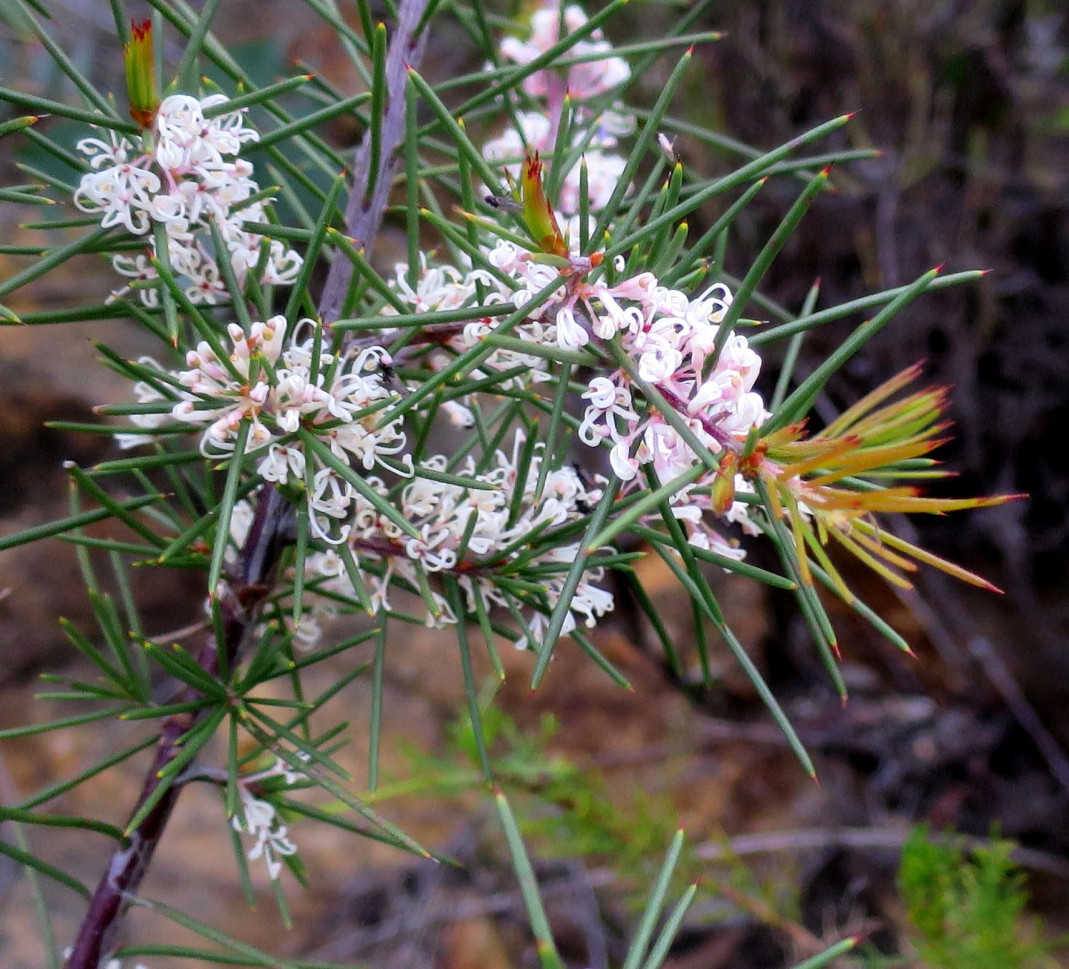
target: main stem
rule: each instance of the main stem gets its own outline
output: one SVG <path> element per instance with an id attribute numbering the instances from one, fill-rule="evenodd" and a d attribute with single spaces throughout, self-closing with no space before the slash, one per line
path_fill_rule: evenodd
<path id="1" fill-rule="evenodd" d="M 135 897 L 169 821 L 183 786 L 180 781 L 172 781 L 161 796 L 162 770 L 181 752 L 180 739 L 207 714 L 207 710 L 168 716 L 161 724 L 156 751 L 131 817 L 151 799 L 159 799 L 114 852 L 94 892 L 65 969 L 100 969 L 111 950 L 125 910 Z M 424 39 L 416 33 L 429 0 L 402 0 L 396 29 L 386 56 L 386 104 L 379 158 L 372 160 L 370 132 L 366 134 L 354 157 L 354 182 L 345 214 L 346 230 L 368 250 L 379 230 L 397 166 L 397 150 L 404 136 L 406 66 L 418 66 L 424 51 Z M 223 642 L 209 635 L 196 657 L 200 667 L 213 677 L 218 674 L 220 649 L 226 653 L 228 670 L 236 665 L 248 630 L 257 621 L 261 606 L 272 589 L 280 553 L 289 541 L 292 508 L 273 486 L 266 485 L 259 491 L 252 525 L 222 594 Z M 338 318 L 352 277 L 352 263 L 339 257 L 331 266 L 319 304 L 320 317 L 329 324 Z M 187 685 L 174 680 L 174 703 L 199 700 L 199 692 Z M 379 170 L 373 193 L 367 191 L 372 163 Z"/>

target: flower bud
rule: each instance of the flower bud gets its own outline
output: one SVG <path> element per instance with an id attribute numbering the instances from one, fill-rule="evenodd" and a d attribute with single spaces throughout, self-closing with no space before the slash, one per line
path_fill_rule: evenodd
<path id="1" fill-rule="evenodd" d="M 720 469 L 713 481 L 711 490 L 712 506 L 713 511 L 719 515 L 724 515 L 730 510 L 735 498 L 735 475 L 738 462 L 737 455 L 730 451 L 725 454 L 720 463 Z"/>
<path id="2" fill-rule="evenodd" d="M 147 130 L 152 128 L 159 104 L 159 98 L 157 89 L 153 39 L 151 21 L 147 19 L 139 24 L 132 22 L 129 42 L 124 45 L 124 58 L 131 117 L 140 127 Z"/>
<path id="3" fill-rule="evenodd" d="M 545 195 L 543 184 L 543 166 L 537 153 L 527 155 L 524 163 L 520 188 L 524 221 L 542 252 L 566 258 L 569 256 L 569 250 L 564 240 L 551 205 Z"/>

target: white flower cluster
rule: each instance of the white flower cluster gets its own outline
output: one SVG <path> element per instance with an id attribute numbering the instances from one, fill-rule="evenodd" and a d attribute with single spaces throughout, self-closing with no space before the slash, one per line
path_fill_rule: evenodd
<path id="1" fill-rule="evenodd" d="M 421 271 L 414 289 L 408 281 L 408 265 L 396 264 L 393 286 L 400 298 L 418 313 L 474 305 L 481 289 L 479 305 L 490 306 L 506 303 L 519 305 L 530 301 L 556 279 L 560 284 L 559 295 L 533 309 L 526 320 L 510 330 L 510 336 L 534 345 L 552 344 L 573 349 L 580 344 L 569 337 L 574 321 L 567 313 L 559 313 L 566 299 L 567 281 L 556 268 L 530 259 L 526 251 L 505 240 L 500 240 L 486 254 L 488 263 L 499 271 L 498 275 L 479 269 L 460 270 L 445 263 L 428 269 L 425 257 L 421 257 Z M 546 357 L 514 349 L 498 348 L 488 355 L 481 367 L 470 372 L 477 380 L 491 372 L 515 371 L 517 375 L 499 384 L 503 389 L 552 380 L 553 375 Z M 463 353 L 477 346 L 496 329 L 499 319 L 484 317 L 463 325 L 459 332 L 443 341 L 453 352 Z M 458 425 L 471 426 L 470 411 L 459 402 L 449 401 L 444 406 Z M 565 225 L 567 237 L 578 238 L 578 217 L 571 217 Z"/>
<path id="2" fill-rule="evenodd" d="M 357 498 L 357 514 L 349 541 L 362 564 L 376 559 L 384 564 L 383 574 L 372 582 L 372 602 L 375 608 L 389 608 L 388 597 L 391 585 L 399 580 L 410 587 L 417 585 L 416 563 L 427 573 L 452 572 L 467 596 L 467 607 L 474 611 L 476 592 L 486 601 L 508 606 L 507 596 L 495 583 L 495 576 L 523 555 L 525 569 L 540 570 L 542 608 L 534 611 L 518 647 L 537 640 L 546 627 L 546 614 L 556 607 L 568 568 L 578 555 L 579 544 L 547 545 L 547 551 L 531 554 L 531 541 L 588 513 L 602 495 L 600 481 L 588 486 L 577 471 L 569 466 L 547 473 L 541 496 L 535 493 L 543 458 L 540 444 L 531 457 L 524 481 L 519 481 L 519 464 L 525 438 L 518 434 L 511 456 L 497 450 L 492 468 L 479 473 L 472 458 L 456 473 L 480 483 L 482 487 L 472 488 L 417 477 L 402 490 L 400 513 L 419 530 L 419 538 L 409 537 L 362 498 Z M 563 633 L 575 630 L 577 614 L 589 628 L 614 607 L 612 594 L 595 584 L 603 577 L 601 568 L 587 569 L 573 597 Z M 310 559 L 309 567 L 325 577 L 344 580 L 344 565 L 337 553 L 330 551 Z M 447 602 L 435 595 L 438 615 L 428 617 L 428 623 L 439 625 L 457 621 Z M 445 472 L 448 466 L 446 456 L 436 454 L 422 465 L 432 472 Z M 385 485 L 374 477 L 368 482 L 385 495 Z"/>
<path id="3" fill-rule="evenodd" d="M 502 243 L 487 255 L 490 263 L 505 272 L 510 284 L 482 269 L 461 270 L 445 263 L 429 268 L 422 254 L 420 272 L 414 288 L 409 281 L 407 263 L 396 264 L 393 287 L 400 299 L 415 312 L 430 312 L 455 309 L 477 303 L 488 306 L 528 300 L 560 274 L 556 269 L 533 263 L 523 263 L 524 275 L 517 271 L 519 250 L 507 243 Z M 515 371 L 517 375 L 500 383 L 502 389 L 551 380 L 551 375 L 545 357 L 499 347 L 488 356 L 482 366 L 471 371 L 471 376 L 478 380 L 492 372 Z M 457 333 L 443 339 L 443 344 L 456 353 L 463 353 L 477 345 L 496 328 L 497 322 L 492 316 L 465 323 Z M 545 309 L 533 311 L 530 318 L 512 329 L 510 335 L 535 345 L 556 341 L 556 332 L 552 323 L 544 322 Z M 463 401 L 451 400 L 443 403 L 443 409 L 458 426 L 472 426 L 474 418 Z M 444 366 L 449 360 L 443 354 L 431 358 L 432 366 Z M 383 313 L 393 314 L 392 308 L 387 307 Z M 483 298 L 477 299 L 481 288 Z"/>
<path id="4" fill-rule="evenodd" d="M 570 59 L 592 58 L 562 70 L 550 68 L 535 71 L 522 81 L 525 92 L 546 104 L 540 111 L 521 111 L 516 114 L 518 128 L 511 128 L 485 145 L 482 153 L 490 161 L 519 163 L 527 150 L 536 151 L 548 160 L 556 146 L 565 93 L 570 100 L 574 111 L 570 124 L 572 129 L 567 150 L 574 150 L 574 157 L 562 182 L 556 206 L 560 212 L 571 216 L 579 211 L 579 167 L 581 154 L 586 158 L 588 169 L 588 198 L 591 212 L 605 207 L 624 169 L 626 161 L 614 151 L 618 138 L 634 129 L 634 118 L 620 111 L 599 111 L 585 103 L 601 97 L 629 79 L 631 70 L 622 58 L 609 56 L 613 46 L 597 29 L 588 38 L 575 43 L 564 56 Z M 500 49 L 502 56 L 520 65 L 527 65 L 559 42 L 562 36 L 575 32 L 588 21 L 580 6 L 568 5 L 562 11 L 556 3 L 532 13 L 530 37 L 524 42 L 512 36 L 503 40 Z"/>
<path id="5" fill-rule="evenodd" d="M 285 784 L 291 786 L 299 781 L 308 779 L 305 774 L 290 767 L 279 758 L 274 766 L 258 773 L 239 778 L 237 790 L 241 800 L 241 813 L 231 817 L 231 825 L 235 831 L 253 836 L 256 840 L 248 852 L 248 858 L 255 861 L 263 857 L 271 880 L 277 880 L 282 868 L 281 858 L 295 854 L 299 850 L 288 834 L 288 827 L 282 822 L 274 805 L 269 801 L 255 796 L 250 789 L 252 785 L 274 777 L 282 777 Z M 307 755 L 298 754 L 302 760 L 308 760 Z"/>
<path id="6" fill-rule="evenodd" d="M 745 439 L 751 427 L 766 417 L 762 397 L 752 390 L 762 361 L 741 334 L 731 335 L 708 375 L 702 373 L 717 348 L 718 327 L 732 301 L 728 287 L 718 283 L 694 297 L 660 285 L 652 273 L 643 273 L 614 287 L 580 284 L 574 306 L 561 309 L 573 318 L 580 307 L 595 336 L 608 340 L 619 334 L 640 378 L 656 387 L 683 416 L 699 440 L 714 452 L 720 451 L 726 439 Z M 652 463 L 661 481 L 671 480 L 692 467 L 697 457 L 658 413 L 642 421 L 632 408 L 632 381 L 625 371 L 617 370 L 611 375 L 592 378 L 583 397 L 589 401 L 578 433 L 581 440 L 593 447 L 608 439 L 613 443 L 610 459 L 614 472 L 625 482 L 634 478 L 641 464 Z M 572 330 L 586 344 L 587 330 L 577 324 Z"/>
<path id="7" fill-rule="evenodd" d="M 449 572 L 460 584 L 470 609 L 480 600 L 531 612 L 520 645 L 541 637 L 579 546 L 544 541 L 545 534 L 588 514 L 602 492 L 568 467 L 548 474 L 542 494 L 534 494 L 544 456 L 536 447 L 525 477 L 520 481 L 521 435 L 510 457 L 500 452 L 456 469 L 441 455 L 424 460 L 427 477 L 411 465 L 401 420 L 382 420 L 391 396 L 383 372 L 392 362 L 382 346 L 355 348 L 340 355 L 314 351 L 314 323 L 304 319 L 287 331 L 287 320 L 279 316 L 245 330 L 231 323 L 229 354 L 205 341 L 187 355 L 187 369 L 140 382 L 134 391 L 149 407 L 132 418 L 146 432 L 171 419 L 204 427 L 200 448 L 208 456 L 230 455 L 242 428 L 265 481 L 305 486 L 315 536 L 329 544 L 306 563 L 317 588 L 353 595 L 346 557 L 330 546 L 348 542 L 376 610 L 388 608 L 391 588 L 422 589 L 435 624 L 457 622 L 452 607 L 426 584 L 425 575 Z M 532 347 L 552 346 L 571 351 L 615 340 L 631 360 L 629 367 L 597 370 L 588 380 L 576 436 L 583 445 L 607 449 L 609 465 L 627 493 L 643 486 L 639 470 L 649 465 L 663 484 L 691 471 L 700 460 L 675 427 L 680 421 L 712 453 L 733 456 L 753 426 L 768 416 L 755 386 L 761 360 L 742 335 L 719 336 L 733 297 L 722 283 L 692 295 L 665 285 L 649 271 L 626 277 L 626 261 L 602 267 L 600 256 L 569 255 L 564 269 L 503 239 L 486 245 L 483 265 L 431 263 L 422 255 L 418 275 L 398 264 L 392 288 L 405 307 L 422 314 L 477 305 L 523 305 L 553 289 L 509 335 Z M 524 85 L 531 96 L 546 99 L 546 113 L 524 115 L 528 141 L 553 143 L 565 91 L 581 101 L 601 97 L 628 78 L 627 67 L 597 33 L 572 52 L 599 58 L 561 72 L 537 71 Z M 677 490 L 671 504 L 692 542 L 736 558 L 743 555 L 706 522 L 707 512 L 752 531 L 745 503 L 726 500 L 730 489 L 722 486 L 713 500 L 714 471 Z M 518 347 L 496 348 L 467 377 L 507 374 L 497 387 L 505 391 L 553 380 L 557 371 L 550 358 Z M 501 52 L 523 65 L 558 42 L 561 26 L 573 31 L 587 21 L 577 6 L 536 11 L 529 41 L 506 41 Z M 434 368 L 484 343 L 502 319 L 493 315 L 437 329 L 436 348 L 420 359 Z M 582 622 L 590 626 L 613 607 L 612 595 L 598 585 L 601 569 L 589 569 L 569 605 L 565 634 Z M 304 432 L 313 433 L 340 463 L 350 466 L 420 534 L 415 539 L 371 501 L 301 439 Z M 520 596 L 505 578 L 518 560 L 538 578 Z M 462 397 L 440 404 L 460 424 L 473 424 L 472 401 Z M 618 122 L 580 106 L 576 120 L 619 134 Z M 369 474 L 378 468 L 413 479 L 400 490 Z M 739 495 L 751 487 L 728 460 L 722 465 Z M 239 115 L 223 124 L 237 148 L 242 138 Z M 671 410 L 648 399 L 630 374 L 656 391 Z M 226 153 L 186 146 L 198 163 Z M 479 484 L 467 488 L 442 480 L 452 472 Z M 315 636 L 314 595 L 303 635 Z M 135 228 L 151 217 L 137 212 L 129 216 Z M 564 238 L 578 236 L 574 215 Z M 616 183 L 611 174 L 604 199 Z M 132 434 L 125 444 L 146 440 Z"/>
<path id="8" fill-rule="evenodd" d="M 315 434 L 339 461 L 369 471 L 404 449 L 405 437 L 400 420 L 382 423 L 378 412 L 391 395 L 384 382 L 382 367 L 390 362 L 386 351 L 378 346 L 361 349 L 339 359 L 324 351 L 313 360 L 314 331 L 298 340 L 304 330 L 313 330 L 319 324 L 307 319 L 299 321 L 287 343 L 287 322 L 280 316 L 253 324 L 248 335 L 236 323 L 227 327 L 233 349 L 224 359 L 205 341 L 186 355 L 187 370 L 161 374 L 177 398 L 169 413 L 175 420 L 205 426 L 200 448 L 207 457 L 232 454 L 243 421 L 249 423 L 247 451 L 261 453 L 256 471 L 270 482 L 303 484 L 307 480 L 309 456 L 296 434 L 301 427 Z M 343 522 L 349 517 L 355 494 L 355 488 L 313 454 L 312 487 L 307 496 L 313 528 L 320 538 L 330 539 L 332 522 Z M 135 388 L 142 402 L 150 403 L 164 399 L 154 386 L 141 382 Z M 167 418 L 165 414 L 138 414 L 142 426 Z M 144 443 L 145 437 L 130 434 L 122 443 Z M 395 471 L 408 468 L 403 460 L 390 466 Z"/>
<path id="9" fill-rule="evenodd" d="M 229 99 L 219 93 L 202 99 L 176 94 L 161 101 L 151 134 L 146 134 L 144 148 L 112 133 L 109 140 L 86 138 L 77 147 L 89 160 L 91 170 L 83 176 L 73 198 L 79 210 L 101 216 L 102 227 L 120 225 L 135 236 L 145 236 L 148 253 L 157 255 L 152 224 L 163 224 L 167 239 L 167 258 L 173 274 L 184 284 L 185 295 L 194 303 L 213 304 L 228 297 L 217 259 L 227 258 L 240 285 L 256 270 L 262 283 L 287 286 L 295 280 L 302 262 L 300 255 L 278 242 L 244 230 L 243 221 L 262 222 L 266 219 L 251 164 L 238 156 L 243 143 L 258 140 L 258 133 L 243 125 L 242 111 L 213 113 Z M 148 254 L 114 254 L 113 267 L 121 274 L 141 281 L 158 278 Z M 148 306 L 158 305 L 159 291 L 153 286 L 139 289 L 141 300 Z M 209 226 L 215 221 L 227 253 L 215 253 Z"/>
<path id="10" fill-rule="evenodd" d="M 718 351 L 719 326 L 733 300 L 728 287 L 718 283 L 693 296 L 662 284 L 647 271 L 613 284 L 586 281 L 590 261 L 573 255 L 573 273 L 563 276 L 556 268 L 533 260 L 512 242 L 500 239 L 486 257 L 511 283 L 478 269 L 464 274 L 452 267 L 425 272 L 418 288 L 428 305 L 461 306 L 474 298 L 477 282 L 482 286 L 484 305 L 510 300 L 520 306 L 558 278 L 561 286 L 551 299 L 532 311 L 530 319 L 510 332 L 521 340 L 575 350 L 618 335 L 640 378 L 654 386 L 669 401 L 700 442 L 716 455 L 728 444 L 744 441 L 751 427 L 768 417 L 761 396 L 753 390 L 762 361 L 743 335 L 731 334 L 708 373 L 706 364 Z M 699 458 L 658 410 L 636 411 L 632 380 L 624 369 L 592 377 L 583 396 L 587 404 L 577 438 L 590 447 L 609 445 L 611 468 L 625 483 L 635 480 L 640 466 L 650 464 L 663 484 L 692 468 Z M 687 524 L 692 542 L 738 557 L 741 553 L 703 523 L 701 510 L 710 508 L 707 480 L 680 490 L 673 498 L 676 514 Z M 485 359 L 483 371 L 519 368 L 523 373 L 507 383 L 548 381 L 553 376 L 545 358 L 500 348 Z M 459 353 L 474 347 L 497 327 L 497 319 L 488 317 L 469 323 L 447 344 Z M 745 504 L 737 500 L 723 517 L 752 531 Z M 397 266 L 397 288 L 411 291 L 403 281 L 407 267 Z M 751 486 L 739 475 L 735 490 L 746 493 Z M 614 267 L 621 274 L 625 267 L 621 256 Z"/>

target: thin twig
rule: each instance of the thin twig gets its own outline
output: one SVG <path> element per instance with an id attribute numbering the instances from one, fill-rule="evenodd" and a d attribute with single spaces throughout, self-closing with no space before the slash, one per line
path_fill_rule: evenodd
<path id="1" fill-rule="evenodd" d="M 842 828 L 838 829 L 803 829 L 775 832 L 763 832 L 735 837 L 723 842 L 704 842 L 695 848 L 695 858 L 706 861 L 723 861 L 753 855 L 841 848 L 850 848 L 862 850 L 899 852 L 911 834 L 910 830 L 903 828 Z M 1024 867 L 1069 879 L 1069 864 L 1062 858 L 1032 849 L 1015 846 L 1010 854 L 1013 860 Z M 932 834 L 935 840 L 948 843 L 960 839 L 971 849 L 989 844 L 988 839 L 969 836 Z"/>

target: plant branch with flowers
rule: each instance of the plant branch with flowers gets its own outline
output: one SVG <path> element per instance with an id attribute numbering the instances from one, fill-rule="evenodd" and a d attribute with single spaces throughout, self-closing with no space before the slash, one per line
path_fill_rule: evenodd
<path id="1" fill-rule="evenodd" d="M 157 19 L 129 26 L 114 3 L 126 64 L 130 122 L 63 57 L 56 58 L 87 102 L 78 109 L 5 88 L 0 96 L 35 113 L 1 123 L 4 134 L 26 131 L 68 166 L 70 175 L 22 195 L 70 204 L 88 231 L 0 284 L 5 297 L 80 251 L 102 253 L 118 278 L 106 304 L 79 309 L 78 319 L 130 318 L 160 339 L 159 355 L 132 360 L 101 346 L 102 362 L 130 382 L 130 402 L 99 409 L 115 421 L 83 429 L 108 435 L 129 454 L 70 472 L 76 504 L 67 518 L 0 541 L 3 547 L 59 535 L 78 546 L 89 589 L 100 590 L 93 553 L 105 550 L 121 586 L 127 563 L 202 571 L 206 594 L 199 646 L 157 642 L 97 590 L 93 601 L 105 649 L 68 627 L 69 638 L 99 670 L 103 687 L 71 687 L 105 716 L 155 723 L 156 752 L 65 964 L 70 969 L 112 964 L 122 923 L 186 784 L 215 785 L 240 866 L 263 860 L 271 884 L 300 868 L 298 816 L 427 853 L 336 780 L 335 730 L 317 737 L 308 720 L 334 696 L 303 700 L 302 670 L 373 643 L 379 669 L 390 625 L 415 622 L 453 629 L 461 648 L 470 717 L 486 782 L 496 783 L 471 667 L 469 629 L 478 631 L 498 672 L 502 639 L 531 654 L 531 683 L 538 686 L 562 637 L 570 637 L 608 674 L 623 681 L 590 633 L 614 608 L 613 571 L 633 577 L 636 557 L 659 554 L 738 657 L 807 770 L 813 766 L 785 714 L 728 627 L 704 569 L 710 564 L 792 590 L 838 685 L 837 643 L 815 583 L 867 614 L 836 565 L 845 551 L 899 586 L 922 564 L 983 586 L 983 579 L 895 536 L 878 517 L 885 512 L 942 513 L 1008 500 L 925 498 L 915 483 L 942 473 L 929 454 L 942 440 L 946 391 L 913 389 L 920 369 L 904 372 L 819 429 L 808 414 L 827 378 L 915 297 L 974 276 L 930 274 L 868 302 L 878 310 L 827 362 L 793 388 L 789 367 L 770 400 L 758 390 L 762 345 L 781 335 L 797 342 L 837 310 L 815 312 L 816 289 L 799 316 L 775 326 L 742 317 L 765 272 L 831 175 L 802 152 L 849 121 L 836 118 L 714 180 L 692 176 L 675 157 L 669 108 L 698 44 L 716 36 L 693 31 L 700 4 L 662 38 L 615 49 L 602 32 L 624 3 L 611 3 L 589 19 L 578 6 L 546 4 L 496 38 L 481 6 L 453 10 L 487 60 L 485 70 L 435 86 L 419 72 L 434 3 L 401 0 L 393 28 L 375 22 L 361 2 L 361 31 L 348 27 L 329 2 L 306 0 L 333 27 L 369 92 L 347 99 L 310 74 L 258 88 L 208 28 L 213 3 L 199 16 L 183 3 L 154 0 Z M 733 287 L 723 273 L 723 253 L 738 215 L 774 174 L 802 179 L 802 192 L 745 277 Z M 496 802 L 544 966 L 560 965 L 511 808 L 500 792 Z M 347 169 L 315 127 L 342 111 L 354 112 L 366 131 Z M 653 108 L 639 113 L 627 104 L 632 79 L 660 58 L 677 60 Z M 672 938 L 650 939 L 664 893 L 652 898 L 627 964 L 656 969 Z M 373 245 L 385 220 L 405 230 L 408 260 L 381 273 Z M 188 43 L 175 81 L 165 89 L 157 67 L 162 27 Z M 92 125 L 72 148 L 51 138 L 46 112 Z M 330 619 L 346 611 L 367 614 L 367 633 L 335 644 Z M 361 819 L 345 822 L 286 792 L 324 791 Z M 208 60 L 230 85 L 222 91 L 185 82 L 196 58 Z M 779 575 L 746 563 L 748 546 L 771 541 L 784 565 Z M 295 703 L 280 715 L 256 690 L 271 680 L 290 683 Z M 99 538 L 84 526 L 111 517 L 133 536 Z M 708 203 L 721 212 L 697 240 L 688 227 Z M 377 678 L 370 735 L 378 738 L 382 678 Z M 8 322 L 44 322 L 42 315 L 2 310 Z M 434 447 L 447 434 L 462 442 L 446 452 Z M 668 923 L 680 925 L 691 891 Z M 453 104 L 464 85 L 478 92 Z"/>

